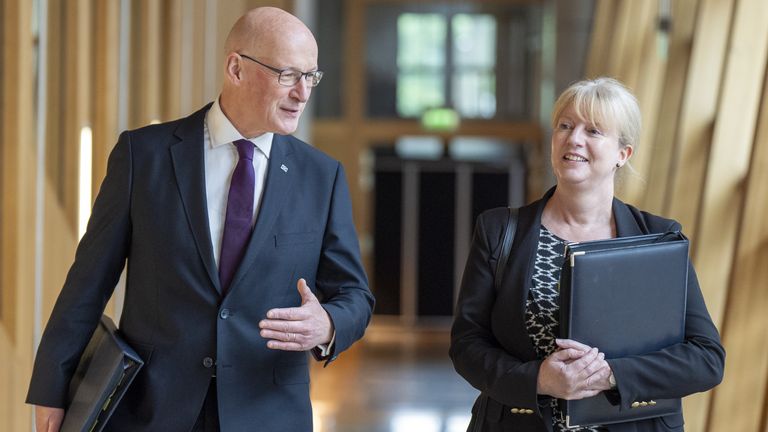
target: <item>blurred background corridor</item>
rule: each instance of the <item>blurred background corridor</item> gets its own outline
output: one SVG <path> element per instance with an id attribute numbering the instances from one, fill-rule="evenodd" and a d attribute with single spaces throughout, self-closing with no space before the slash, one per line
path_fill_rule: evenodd
<path id="1" fill-rule="evenodd" d="M 253 6 L 278 6 L 299 16 L 313 31 L 319 43 L 319 67 L 326 73 L 312 97 L 296 135 L 341 161 L 346 169 L 363 257 L 377 304 L 373 321 L 364 339 L 327 368 L 312 365 L 312 396 L 317 432 L 454 432 L 466 430 L 476 391 L 455 373 L 447 355 L 451 318 L 476 216 L 487 208 L 531 202 L 555 182 L 549 168 L 549 115 L 556 95 L 574 80 L 605 75 L 619 78 L 637 94 L 644 120 L 641 142 L 632 161 L 635 172 L 619 184 L 619 198 L 640 208 L 678 220 L 691 240 L 691 254 L 712 317 L 720 331 L 728 355 L 724 382 L 712 391 L 684 399 L 687 432 L 768 432 L 768 222 L 768 2 L 762 0 L 147 0 L 0 0 L 0 359 L 0 431 L 32 431 L 32 410 L 24 402 L 36 347 L 72 259 L 106 169 L 106 161 L 120 131 L 185 116 L 218 96 L 224 38 L 235 19 Z M 121 281 L 106 312 L 118 320 L 125 290 Z"/>

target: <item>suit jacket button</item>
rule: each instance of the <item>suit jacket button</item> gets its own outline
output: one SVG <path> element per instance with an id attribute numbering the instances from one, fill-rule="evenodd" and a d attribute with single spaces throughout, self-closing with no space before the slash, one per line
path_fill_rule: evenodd
<path id="1" fill-rule="evenodd" d="M 526 409 L 524 410 L 525 414 L 529 414 L 529 415 L 534 413 L 534 411 L 530 409 Z"/>
<path id="2" fill-rule="evenodd" d="M 654 400 L 652 400 L 647 403 L 651 406 L 654 406 L 658 403 Z"/>
<path id="3" fill-rule="evenodd" d="M 644 401 L 643 400 L 640 404 L 641 407 L 645 407 L 648 406 L 648 402 Z"/>
<path id="4" fill-rule="evenodd" d="M 214 364 L 214 363 L 213 359 L 209 357 L 205 357 L 202 363 L 205 368 L 211 368 Z"/>
<path id="5" fill-rule="evenodd" d="M 640 402 L 634 401 L 631 405 L 632 408 L 636 408 L 640 406 Z"/>
<path id="6" fill-rule="evenodd" d="M 220 315 L 221 319 L 225 320 L 229 318 L 231 315 L 231 313 L 229 309 L 225 308 L 220 311 Z"/>
<path id="7" fill-rule="evenodd" d="M 510 411 L 513 414 L 518 414 L 520 410 L 517 408 L 511 408 Z"/>

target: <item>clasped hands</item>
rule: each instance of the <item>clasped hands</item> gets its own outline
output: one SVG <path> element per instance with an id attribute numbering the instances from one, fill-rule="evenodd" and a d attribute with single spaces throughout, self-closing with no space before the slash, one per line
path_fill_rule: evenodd
<path id="1" fill-rule="evenodd" d="M 297 287 L 302 300 L 301 306 L 289 308 L 279 308 L 268 310 L 266 319 L 259 322 L 260 335 L 268 340 L 267 344 L 268 348 L 289 351 L 306 351 L 322 344 L 327 344 L 331 341 L 334 329 L 331 319 L 303 278 L 297 282 Z"/>
<path id="2" fill-rule="evenodd" d="M 604 354 L 597 349 L 569 339 L 555 339 L 559 349 L 544 359 L 540 367 L 537 382 L 537 393 L 568 400 L 576 400 L 594 396 L 603 391 L 611 389 L 609 378 L 612 373 L 611 368 L 605 360 Z"/>

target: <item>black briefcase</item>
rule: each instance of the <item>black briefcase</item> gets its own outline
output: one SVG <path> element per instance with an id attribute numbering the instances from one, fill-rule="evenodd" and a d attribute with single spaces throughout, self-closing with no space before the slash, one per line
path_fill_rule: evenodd
<path id="1" fill-rule="evenodd" d="M 70 383 L 69 402 L 60 432 L 100 432 L 144 363 L 138 355 L 120 336 L 113 321 L 104 314 L 100 322 L 82 355 L 74 376 Z"/>
<path id="2" fill-rule="evenodd" d="M 567 245 L 560 285 L 560 337 L 572 339 L 597 348 L 604 352 L 607 359 L 643 354 L 659 350 L 684 341 L 688 269 L 688 241 L 679 231 L 571 244 Z M 592 425 L 604 425 L 650 418 L 680 412 L 680 399 L 632 401 L 630 409 L 620 410 L 618 404 L 612 404 L 605 392 L 590 398 L 569 401 L 559 400 L 568 428 Z"/>

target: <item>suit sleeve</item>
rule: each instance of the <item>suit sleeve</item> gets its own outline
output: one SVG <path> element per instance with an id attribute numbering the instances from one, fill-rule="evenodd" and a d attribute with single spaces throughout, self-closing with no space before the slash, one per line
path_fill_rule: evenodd
<path id="1" fill-rule="evenodd" d="M 94 204 L 86 231 L 77 248 L 75 258 L 43 334 L 36 358 L 26 402 L 31 404 L 62 408 L 66 406 L 69 383 L 83 351 L 98 323 L 123 269 L 129 247 L 131 228 L 129 212 L 131 189 L 131 171 L 130 140 L 129 134 L 123 132 L 109 158 L 107 173 Z"/>
<path id="2" fill-rule="evenodd" d="M 486 229 L 485 213 L 479 217 L 476 225 L 471 248 L 463 275 L 457 307 L 451 331 L 451 344 L 449 353 L 456 371 L 474 387 L 499 402 L 508 406 L 525 407 L 538 411 L 537 396 L 537 379 L 541 360 L 523 361 L 515 357 L 502 348 L 494 335 L 492 324 L 492 313 L 496 299 L 494 280 L 496 257 L 492 256 L 492 251 L 498 248 L 502 224 L 490 233 Z M 492 249 L 490 239 L 494 239 Z"/>
<path id="3" fill-rule="evenodd" d="M 685 338 L 683 342 L 653 353 L 607 360 L 615 376 L 621 409 L 629 409 L 632 402 L 646 400 L 680 398 L 694 393 L 708 390 L 720 383 L 723 377 L 725 354 L 718 332 L 711 319 L 705 304 L 693 266 L 689 262 L 685 331 Z M 676 223 L 668 230 L 675 231 L 680 229 L 680 225 Z"/>
<path id="4" fill-rule="evenodd" d="M 350 347 L 352 343 L 361 338 L 371 318 L 374 303 L 374 299 L 368 287 L 368 281 L 362 264 L 357 236 L 352 216 L 352 210 L 347 183 L 342 166 L 338 163 L 333 189 L 326 229 L 323 238 L 322 250 L 318 268 L 316 285 L 321 294 L 321 302 L 331 318 L 335 331 L 335 339 L 328 362 L 335 360 L 338 354 Z"/>

